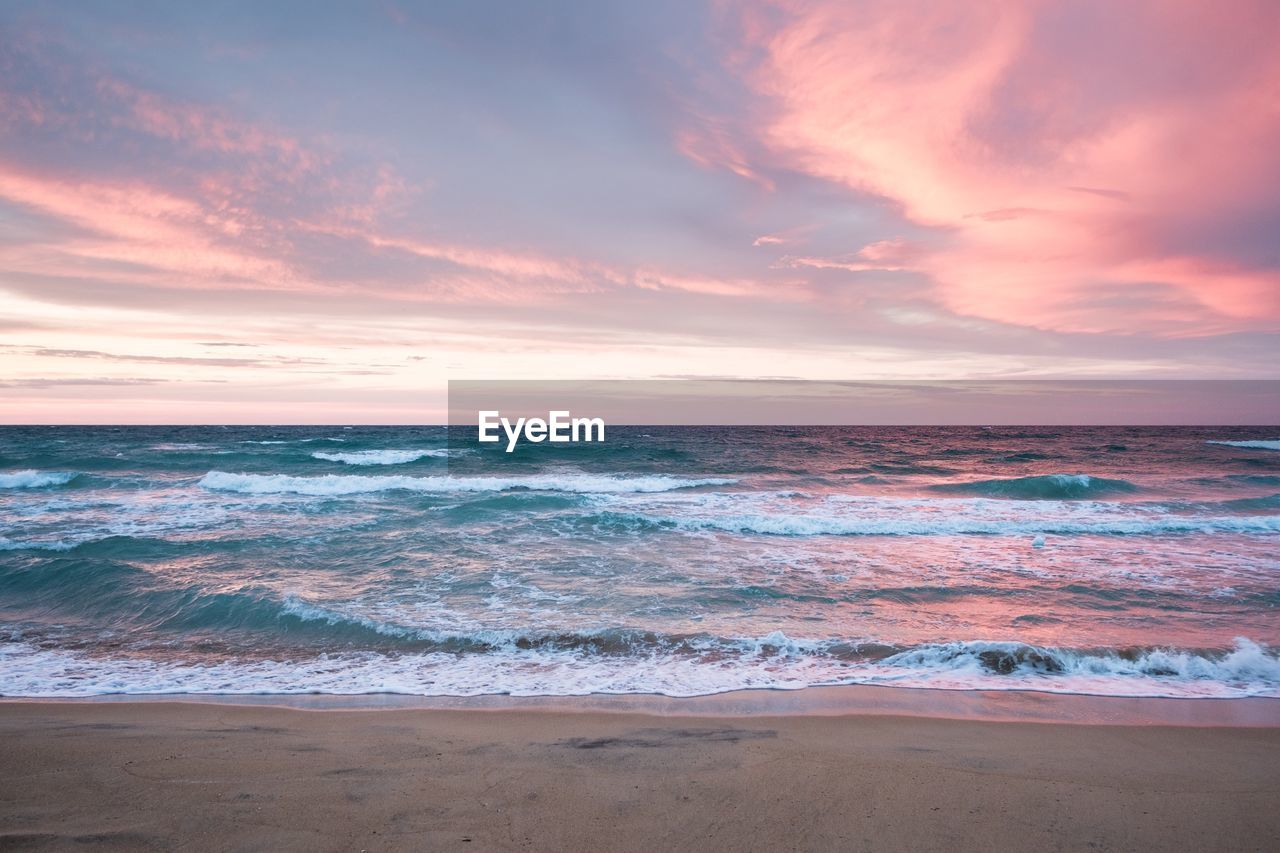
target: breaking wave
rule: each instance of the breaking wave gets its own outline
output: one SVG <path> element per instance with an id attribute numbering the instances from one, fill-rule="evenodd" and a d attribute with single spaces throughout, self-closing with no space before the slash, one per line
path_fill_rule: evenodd
<path id="1" fill-rule="evenodd" d="M 994 519 L 916 515 L 874 518 L 785 513 L 747 514 L 700 518 L 606 511 L 592 516 L 588 522 L 623 527 L 649 527 L 779 536 L 860 536 L 1023 535 L 1054 534 L 1135 535 L 1226 532 L 1263 534 L 1280 532 L 1280 516 L 1268 515 L 1203 517 L 1199 516 L 1101 517 Z"/>
<path id="2" fill-rule="evenodd" d="M 930 487 L 935 491 L 1024 500 L 1065 500 L 1094 498 L 1102 495 L 1130 493 L 1137 491 L 1137 486 L 1125 480 L 1096 477 L 1085 474 L 1058 474 L 977 481 L 962 483 L 940 484 Z"/>
<path id="3" fill-rule="evenodd" d="M 416 461 L 423 458 L 439 458 L 448 456 L 448 449 L 443 448 L 435 449 L 401 450 L 388 449 L 384 450 L 368 450 L 343 453 L 333 453 L 318 451 L 311 454 L 312 458 L 358 466 L 403 464 Z"/>
<path id="4" fill-rule="evenodd" d="M 987 673 L 1004 676 L 1061 676 L 1163 678 L 1181 681 L 1216 681 L 1228 684 L 1250 684 L 1280 686 L 1280 657 L 1274 652 L 1245 638 L 1237 638 L 1233 649 L 1221 653 L 1161 648 L 1085 651 L 1035 646 L 1013 642 L 970 641 L 926 645 L 889 656 L 884 664 L 925 671 Z"/>
<path id="5" fill-rule="evenodd" d="M 31 550 L 65 551 L 75 547 L 75 544 L 61 540 L 33 541 L 16 541 L 0 535 L 0 551 Z"/>
<path id="6" fill-rule="evenodd" d="M 988 641 L 929 644 L 906 649 L 872 643 L 794 639 L 779 632 L 753 638 L 668 637 L 640 632 L 615 631 L 584 635 L 571 634 L 477 642 L 474 654 L 453 648 L 406 653 L 368 651 L 324 654 L 293 659 L 225 659 L 203 662 L 92 655 L 22 642 L 0 643 L 0 695 L 32 697 L 87 696 L 109 694 L 359 694 L 392 693 L 428 696 L 507 694 L 526 696 L 647 693 L 690 697 L 743 689 L 796 689 L 812 686 L 859 684 L 967 690 L 1018 690 L 1112 696 L 1229 697 L 1280 695 L 1280 658 L 1267 647 L 1239 637 L 1232 649 L 1200 650 L 1165 648 L 1077 650 Z"/>
<path id="7" fill-rule="evenodd" d="M 435 493 L 506 491 L 516 489 L 602 494 L 660 492 L 703 486 L 734 484 L 737 480 L 721 478 L 686 479 L 663 475 L 615 476 L 574 472 L 516 477 L 490 477 L 325 475 L 310 477 L 275 474 L 241 474 L 212 471 L 200 479 L 199 485 L 206 489 L 258 495 L 267 494 L 293 494 L 313 496 L 339 496 L 400 490 Z"/>
<path id="8" fill-rule="evenodd" d="M 67 484 L 79 476 L 77 472 L 43 472 L 30 469 L 28 470 L 9 473 L 0 473 L 0 488 L 40 488 Z"/>
<path id="9" fill-rule="evenodd" d="M 1210 440 L 1205 443 L 1211 444 L 1253 449 L 1280 450 L 1280 439 L 1275 440 Z"/>

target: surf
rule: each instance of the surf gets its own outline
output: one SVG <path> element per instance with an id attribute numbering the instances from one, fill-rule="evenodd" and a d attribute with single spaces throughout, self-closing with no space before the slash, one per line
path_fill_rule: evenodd
<path id="1" fill-rule="evenodd" d="M 45 472 L 32 469 L 8 473 L 0 473 L 0 488 L 7 489 L 34 489 L 65 485 L 73 481 L 80 475 L 76 472 Z"/>
<path id="2" fill-rule="evenodd" d="M 437 448 L 436 449 L 400 450 L 391 449 L 344 452 L 332 452 L 318 451 L 310 454 L 312 458 L 325 461 L 337 462 L 348 465 L 361 466 L 406 464 L 425 458 L 444 458 L 450 454 L 447 448 Z"/>
<path id="3" fill-rule="evenodd" d="M 1088 499 L 1106 495 L 1129 494 L 1139 491 L 1138 485 L 1122 479 L 1111 479 L 1083 474 L 1057 473 L 1046 475 L 972 481 L 968 482 L 937 484 L 930 487 L 933 491 L 951 493 L 968 494 L 1022 500 L 1067 500 Z"/>
<path id="4" fill-rule="evenodd" d="M 437 493 L 476 492 L 498 492 L 519 489 L 600 494 L 658 492 L 701 487 L 734 484 L 736 480 L 728 478 L 683 478 L 666 475 L 600 475 L 577 472 L 506 477 L 487 477 L 327 475 L 310 477 L 279 474 L 257 474 L 210 471 L 197 484 L 206 489 L 256 495 L 285 494 L 334 497 L 392 491 Z"/>

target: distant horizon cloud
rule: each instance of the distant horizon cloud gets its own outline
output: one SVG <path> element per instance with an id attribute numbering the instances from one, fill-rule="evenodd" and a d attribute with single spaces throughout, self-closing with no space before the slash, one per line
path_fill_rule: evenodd
<path id="1" fill-rule="evenodd" d="M 1280 370 L 1280 65 L 1280 6 L 1262 1 L 1101 3 L 806 2 L 393 4 L 318 10 L 293 2 L 231 13 L 162 3 L 10 4 L 0 14 L 0 420 L 7 422 L 200 419 L 237 422 L 416 422 L 441 410 L 449 378 L 630 379 L 679 375 L 794 376 L 807 379 L 1112 378 L 1277 378 Z"/>

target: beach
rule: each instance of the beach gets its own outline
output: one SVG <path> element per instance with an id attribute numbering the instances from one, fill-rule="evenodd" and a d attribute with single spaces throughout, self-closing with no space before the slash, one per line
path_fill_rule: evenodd
<path id="1" fill-rule="evenodd" d="M 1280 531 L 1280 456 L 1270 448 L 1275 428 L 611 427 L 610 446 L 584 445 L 567 461 L 533 443 L 495 461 L 456 444 L 443 427 L 10 427 L 0 501 L 0 849 L 368 850 L 701 851 L 1280 850 L 1280 645 L 1275 540 Z"/>
<path id="2" fill-rule="evenodd" d="M 79 849 L 88 841 L 103 849 L 318 850 L 1130 850 L 1273 850 L 1280 846 L 1280 726 L 1165 725 L 1086 723 L 1019 722 L 871 713 L 718 715 L 693 702 L 689 714 L 599 711 L 605 704 L 538 707 L 315 709 L 172 701 L 29 702 L 0 703 L 0 765 L 6 767 L 0 797 L 0 849 Z M 1265 704 L 1261 720 L 1276 718 Z"/>

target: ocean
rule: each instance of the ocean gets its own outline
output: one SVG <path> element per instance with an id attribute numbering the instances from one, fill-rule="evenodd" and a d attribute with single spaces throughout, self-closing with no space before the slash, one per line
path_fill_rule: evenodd
<path id="1" fill-rule="evenodd" d="M 0 694 L 27 698 L 124 694 L 406 694 L 423 696 L 634 694 L 697 695 L 749 688 L 785 689 L 848 684 L 1166 697 L 1280 697 L 1280 428 L 821 427 L 612 427 L 604 444 L 522 450 L 498 459 L 449 445 L 444 427 L 0 427 Z"/>

